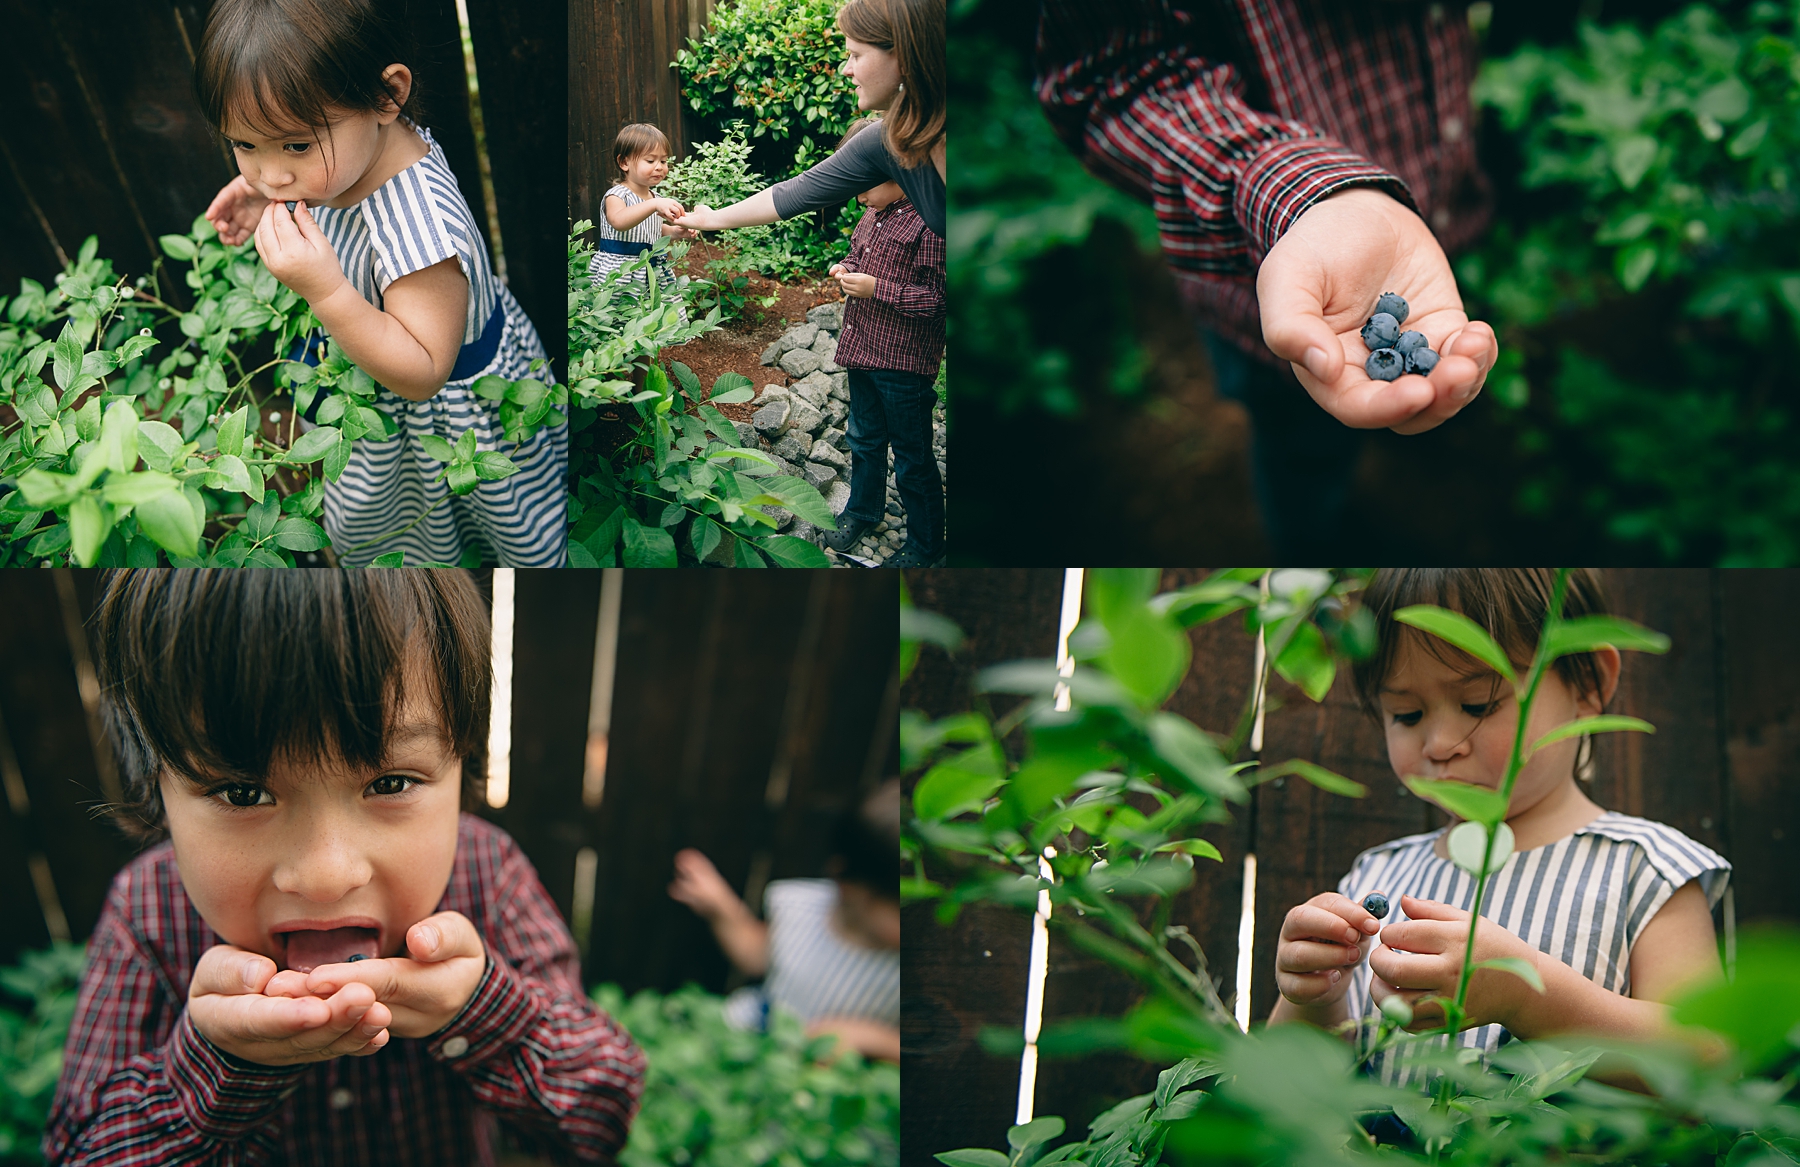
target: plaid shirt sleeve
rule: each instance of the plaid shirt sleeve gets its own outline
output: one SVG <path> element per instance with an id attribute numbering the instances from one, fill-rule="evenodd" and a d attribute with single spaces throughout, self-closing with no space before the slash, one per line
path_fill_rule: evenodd
<path id="1" fill-rule="evenodd" d="M 462 1014 L 429 1040 L 429 1053 L 464 1076 L 477 1100 L 540 1150 L 556 1150 L 585 1162 L 612 1162 L 623 1145 L 643 1087 L 644 1057 L 627 1032 L 589 1002 L 582 990 L 573 940 L 524 853 L 508 839 L 497 886 L 517 890 L 496 914 L 500 931 L 488 934 L 489 966 Z"/>
<path id="2" fill-rule="evenodd" d="M 88 945 L 88 958 L 65 1051 L 65 1061 L 43 1142 L 44 1159 L 50 1164 L 111 1165 L 166 1163 L 224 1164 L 256 1161 L 260 1143 L 242 1141 L 271 1117 L 293 1089 L 306 1066 L 272 1067 L 250 1064 L 225 1055 L 195 1030 L 186 1012 L 169 1009 L 170 990 L 155 962 L 143 951 L 124 918 L 126 898 L 155 898 L 155 888 L 135 887 L 123 876 L 115 885 Z"/>
<path id="3" fill-rule="evenodd" d="M 902 315 L 930 320 L 942 318 L 947 310 L 945 291 L 946 253 L 944 239 L 927 230 L 920 233 L 919 244 L 912 271 L 899 275 L 877 276 L 872 299 L 890 306 Z"/>

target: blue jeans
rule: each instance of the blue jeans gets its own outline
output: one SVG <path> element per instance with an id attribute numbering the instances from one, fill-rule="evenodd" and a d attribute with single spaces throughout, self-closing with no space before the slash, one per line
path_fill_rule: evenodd
<path id="1" fill-rule="evenodd" d="M 909 545 L 929 561 L 944 552 L 944 504 L 942 484 L 932 447 L 932 411 L 937 402 L 933 376 L 903 371 L 849 368 L 850 405 L 847 434 L 851 454 L 850 499 L 843 513 L 844 520 L 871 523 L 881 520 L 885 508 L 888 446 L 892 444 L 897 491 L 905 512 Z"/>
<path id="2" fill-rule="evenodd" d="M 1210 330 L 1200 330 L 1213 363 L 1218 395 L 1244 405 L 1251 417 L 1251 466 L 1253 489 L 1275 561 L 1287 565 L 1344 558 L 1356 540 L 1347 510 L 1356 461 L 1365 442 L 1364 431 L 1348 428 L 1322 409 L 1296 380 L 1289 366 L 1275 368 L 1256 360 Z"/>

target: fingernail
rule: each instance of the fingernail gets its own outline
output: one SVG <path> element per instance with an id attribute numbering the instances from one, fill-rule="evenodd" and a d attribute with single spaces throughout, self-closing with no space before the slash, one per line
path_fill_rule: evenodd
<path id="1" fill-rule="evenodd" d="M 1347 929 L 1345 935 L 1347 941 L 1354 944 L 1360 940 L 1360 934 L 1353 929 Z"/>
<path id="2" fill-rule="evenodd" d="M 420 947 L 422 951 L 428 954 L 433 953 L 437 950 L 440 942 L 440 936 L 435 927 L 428 925 L 421 927 L 419 934 Z"/>
<path id="3" fill-rule="evenodd" d="M 1303 363 L 1307 369 L 1316 379 L 1325 380 L 1328 358 L 1325 351 L 1315 346 L 1308 348 L 1303 356 Z"/>
<path id="4" fill-rule="evenodd" d="M 1342 973 L 1338 970 L 1332 970 L 1329 975 L 1330 982 L 1334 984 L 1340 980 Z"/>
<path id="5" fill-rule="evenodd" d="M 246 987 L 254 989 L 257 985 L 261 962 L 251 961 L 243 965 L 242 976 Z"/>
<path id="6" fill-rule="evenodd" d="M 371 1025 L 362 1027 L 362 1032 L 364 1035 L 373 1036 L 380 1033 L 383 1027 L 379 1026 Z"/>

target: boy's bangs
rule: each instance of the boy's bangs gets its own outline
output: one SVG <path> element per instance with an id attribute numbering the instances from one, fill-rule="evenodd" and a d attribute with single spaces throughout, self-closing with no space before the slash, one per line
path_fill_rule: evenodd
<path id="1" fill-rule="evenodd" d="M 450 750 L 463 759 L 477 759 L 485 746 L 490 674 L 488 615 L 471 580 L 461 572 L 214 572 L 194 571 L 116 573 L 106 580 L 96 614 L 105 713 L 128 792 L 140 803 L 153 794 L 162 768 L 192 785 L 265 780 L 274 760 L 326 758 L 359 769 L 379 767 L 404 701 L 422 700 L 439 710 Z"/>

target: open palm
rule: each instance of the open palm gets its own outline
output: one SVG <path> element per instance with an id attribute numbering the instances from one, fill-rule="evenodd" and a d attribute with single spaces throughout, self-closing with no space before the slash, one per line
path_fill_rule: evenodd
<path id="1" fill-rule="evenodd" d="M 1258 272 L 1257 287 L 1264 338 L 1272 353 L 1291 362 L 1301 384 L 1320 406 L 1351 428 L 1391 428 L 1402 434 L 1420 433 L 1446 421 L 1477 395 L 1499 352 L 1492 327 L 1467 319 L 1446 255 L 1422 220 L 1398 201 L 1371 187 L 1356 187 L 1325 198 L 1302 214 L 1269 252 Z M 1370 378 L 1363 367 L 1370 352 L 1359 334 L 1383 292 L 1395 292 L 1407 301 L 1410 312 L 1402 328 L 1422 332 L 1441 358 L 1429 377 L 1408 373 L 1389 383 Z"/>

